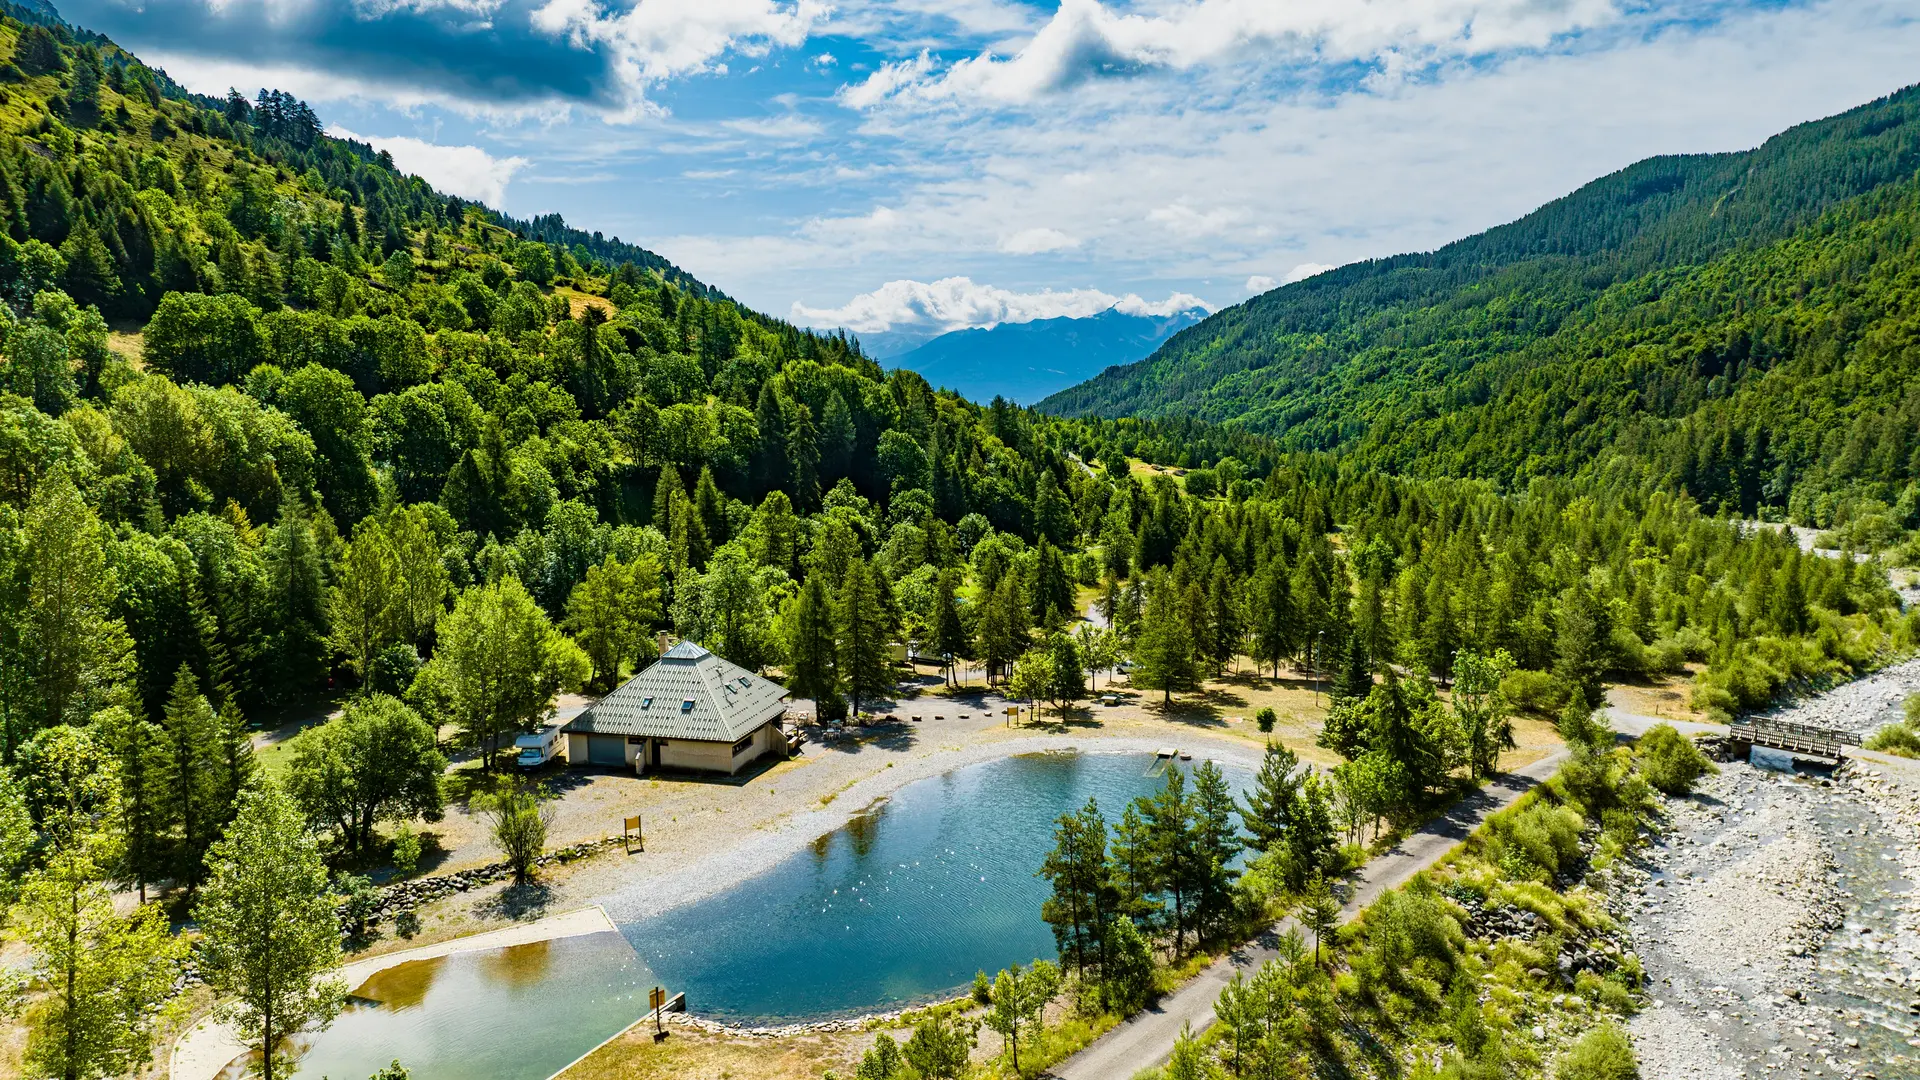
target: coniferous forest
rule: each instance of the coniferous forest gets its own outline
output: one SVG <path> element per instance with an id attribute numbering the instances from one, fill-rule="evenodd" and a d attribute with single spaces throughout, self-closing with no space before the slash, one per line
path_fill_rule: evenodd
<path id="1" fill-rule="evenodd" d="M 1431 254 L 1356 265 L 1282 289 L 1184 331 L 1148 360 L 1061 394 L 1039 411 L 968 400 L 864 357 L 857 341 L 759 315 L 644 249 L 545 217 L 523 222 L 434 190 L 367 146 L 327 136 L 312 108 L 282 92 L 196 97 L 101 36 L 15 6 L 0 23 L 0 721 L 0 880 L 48 966 L 26 1054 L 37 1075 L 116 1076 L 145 1062 L 183 951 L 157 907 L 116 914 L 107 882 L 170 897 L 206 934 L 199 974 L 242 1002 L 262 1044 L 339 1005 L 323 984 L 296 1002 L 254 997 L 250 895 L 304 896 L 313 920 L 332 919 L 327 868 L 362 866 L 382 824 L 440 815 L 447 753 L 474 754 L 484 771 L 566 691 L 607 689 L 650 659 L 661 629 L 778 676 L 825 717 L 862 712 L 897 691 L 893 643 L 984 666 L 1028 699 L 1084 700 L 1084 673 L 1130 659 L 1133 683 L 1170 702 L 1238 663 L 1318 672 L 1345 704 L 1327 738 L 1342 756 L 1403 768 L 1411 806 L 1452 767 L 1484 772 L 1487 734 L 1448 726 L 1431 689 L 1494 671 L 1508 700 L 1548 717 L 1598 706 L 1609 680 L 1692 671 L 1694 704 L 1725 718 L 1911 651 L 1918 630 L 1875 565 L 1804 554 L 1790 534 L 1730 520 L 1767 515 L 1834 530 L 1849 546 L 1888 546 L 1920 522 L 1913 321 L 1920 98 L 1911 90 L 1740 154 L 1655 160 L 1621 172 L 1511 225 Z M 345 714 L 300 742 L 273 783 L 252 759 L 250 732 L 344 696 Z M 271 953 L 300 983 L 338 958 L 330 931 Z M 1425 719 L 1404 746 L 1373 735 L 1412 713 Z M 1092 605 L 1107 630 L 1073 626 Z"/>

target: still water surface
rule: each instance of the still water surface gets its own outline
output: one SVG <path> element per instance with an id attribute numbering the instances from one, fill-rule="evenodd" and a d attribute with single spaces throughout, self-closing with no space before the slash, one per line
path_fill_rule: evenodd
<path id="1" fill-rule="evenodd" d="M 686 993 L 690 1011 L 737 1024 L 784 1023 L 886 1009 L 951 995 L 976 973 L 1055 954 L 1051 931 L 1037 915 L 1050 886 L 1034 875 L 1051 846 L 1054 819 L 1094 797 L 1111 822 L 1128 800 L 1160 786 L 1153 759 L 1145 755 L 1056 753 L 1018 756 L 974 765 L 906 786 L 877 807 L 757 876 L 706 900 L 622 926 L 620 935 L 610 933 L 408 964 L 378 974 L 355 994 L 383 1004 L 355 1009 L 318 1038 L 300 1063 L 299 1076 L 357 1080 L 396 1057 L 420 1080 L 542 1080 L 646 1011 L 646 990 L 656 984 Z M 1236 791 L 1250 783 L 1250 772 L 1222 765 Z"/>

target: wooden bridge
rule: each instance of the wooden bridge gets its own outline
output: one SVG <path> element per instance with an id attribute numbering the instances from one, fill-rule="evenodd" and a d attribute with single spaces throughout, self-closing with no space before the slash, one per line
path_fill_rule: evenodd
<path id="1" fill-rule="evenodd" d="M 1853 732 L 1768 719 L 1741 719 L 1730 724 L 1729 738 L 1732 742 L 1839 761 L 1846 746 L 1859 746 L 1859 739 Z"/>

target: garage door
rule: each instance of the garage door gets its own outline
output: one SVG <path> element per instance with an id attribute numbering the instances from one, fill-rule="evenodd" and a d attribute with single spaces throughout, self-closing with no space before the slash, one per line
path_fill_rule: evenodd
<path id="1" fill-rule="evenodd" d="M 591 764 L 622 765 L 626 763 L 625 754 L 626 740 L 624 736 L 599 735 L 590 735 L 588 743 L 588 759 Z"/>

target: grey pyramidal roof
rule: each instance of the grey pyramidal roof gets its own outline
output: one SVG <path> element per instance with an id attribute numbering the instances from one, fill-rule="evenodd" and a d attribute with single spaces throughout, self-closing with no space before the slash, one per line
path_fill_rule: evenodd
<path id="1" fill-rule="evenodd" d="M 565 731 L 728 742 L 735 742 L 785 712 L 788 690 L 771 681 L 756 675 L 688 640 L 674 644 L 655 662 L 566 724 Z"/>

